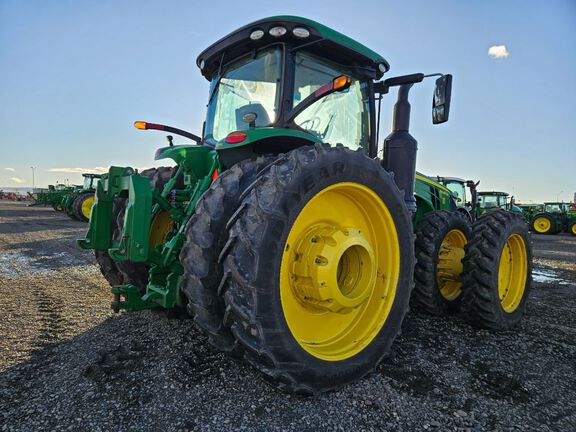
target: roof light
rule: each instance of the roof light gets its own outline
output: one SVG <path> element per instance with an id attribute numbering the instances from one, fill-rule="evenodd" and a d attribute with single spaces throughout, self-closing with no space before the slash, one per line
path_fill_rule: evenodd
<path id="1" fill-rule="evenodd" d="M 310 36 L 310 33 L 308 29 L 301 27 L 297 27 L 293 29 L 292 32 L 294 35 L 295 36 L 299 38 L 306 38 Z"/>
<path id="2" fill-rule="evenodd" d="M 253 40 L 257 40 L 261 39 L 264 35 L 264 31 L 260 29 L 259 29 L 252 31 L 252 33 L 250 35 L 250 39 Z"/>
<path id="3" fill-rule="evenodd" d="M 276 37 L 280 37 L 286 34 L 287 33 L 287 29 L 285 27 L 281 26 L 275 26 L 270 29 L 269 32 L 270 35 Z"/>
<path id="4" fill-rule="evenodd" d="M 231 144 L 237 144 L 242 142 L 247 138 L 247 134 L 245 132 L 237 131 L 229 134 L 225 139 L 226 143 Z"/>
<path id="5" fill-rule="evenodd" d="M 203 70 L 205 66 L 205 61 L 203 58 L 200 63 L 200 69 L 202 69 Z"/>
<path id="6" fill-rule="evenodd" d="M 384 73 L 386 72 L 386 68 L 385 64 L 381 63 L 378 65 L 378 69 L 379 67 L 380 72 Z"/>

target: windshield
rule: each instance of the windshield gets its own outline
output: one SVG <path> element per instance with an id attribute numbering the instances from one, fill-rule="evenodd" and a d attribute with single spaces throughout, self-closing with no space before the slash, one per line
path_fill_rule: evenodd
<path id="1" fill-rule="evenodd" d="M 205 140 L 212 145 L 223 139 L 231 132 L 246 130 L 253 127 L 268 127 L 276 121 L 280 89 L 282 54 L 280 46 L 260 52 L 255 56 L 246 56 L 227 67 L 223 74 L 212 81 L 210 88 L 210 100 L 208 105 L 205 135 Z"/>
<path id="2" fill-rule="evenodd" d="M 553 204 L 545 204 L 545 211 L 548 212 L 561 212 L 565 211 L 564 205 L 563 204 L 555 203 Z"/>
<path id="3" fill-rule="evenodd" d="M 498 195 L 479 195 L 479 208 L 485 208 L 506 207 L 506 197 Z"/>
<path id="4" fill-rule="evenodd" d="M 83 187 L 85 189 L 90 189 L 94 186 L 92 185 L 93 179 L 90 177 L 86 177 L 84 178 Z M 95 178 L 94 180 L 96 180 Z M 95 181 L 94 182 L 95 184 Z"/>
<path id="5" fill-rule="evenodd" d="M 347 147 L 355 150 L 361 148 L 368 150 L 370 135 L 369 125 L 370 103 L 367 83 L 355 78 L 351 70 L 304 52 L 298 52 L 295 57 L 296 62 L 293 107 L 297 105 L 316 90 L 341 75 L 351 76 L 352 82 L 347 90 L 333 93 L 317 101 L 303 111 L 295 118 L 295 122 L 298 126 L 314 135 L 324 142 L 333 143 L 340 143 Z"/>
<path id="6" fill-rule="evenodd" d="M 445 186 L 450 190 L 458 205 L 460 206 L 464 206 L 466 202 L 466 193 L 465 186 L 458 182 L 446 182 Z"/>

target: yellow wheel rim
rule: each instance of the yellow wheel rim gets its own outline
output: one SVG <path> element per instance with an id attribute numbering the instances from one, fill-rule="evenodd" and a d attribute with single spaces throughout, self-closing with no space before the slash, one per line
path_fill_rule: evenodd
<path id="1" fill-rule="evenodd" d="M 56 210 L 59 211 L 63 211 L 63 208 L 61 204 L 56 204 Z"/>
<path id="2" fill-rule="evenodd" d="M 524 240 L 519 234 L 513 234 L 508 238 L 500 256 L 498 276 L 498 291 L 501 304 L 504 310 L 509 313 L 515 311 L 523 298 L 527 277 L 527 271 L 528 265 L 526 247 Z"/>
<path id="3" fill-rule="evenodd" d="M 538 232 L 539 233 L 545 233 L 549 231 L 551 227 L 551 224 L 548 218 L 543 217 L 539 217 L 534 220 L 533 227 L 534 225 L 534 230 Z"/>
<path id="4" fill-rule="evenodd" d="M 173 223 L 168 212 L 164 210 L 160 210 L 156 215 L 152 221 L 151 224 L 149 240 L 149 249 L 153 250 L 159 245 L 163 243 L 166 235 L 172 227 Z"/>
<path id="5" fill-rule="evenodd" d="M 459 297 L 462 291 L 462 282 L 461 275 L 463 267 L 461 261 L 465 254 L 464 247 L 467 243 L 467 239 L 464 233 L 456 228 L 447 233 L 440 246 L 437 269 L 437 282 L 441 295 L 447 300 L 452 301 Z"/>
<path id="6" fill-rule="evenodd" d="M 389 210 L 382 200 L 369 188 L 360 184 L 347 182 L 335 184 L 319 192 L 304 207 L 293 224 L 284 247 L 280 275 L 280 292 L 282 308 L 288 326 L 293 336 L 302 348 L 315 357 L 329 361 L 339 361 L 352 357 L 366 347 L 378 333 L 388 318 L 395 296 L 400 270 L 400 248 L 396 228 Z"/>
<path id="7" fill-rule="evenodd" d="M 84 217 L 88 219 L 90 219 L 91 214 L 91 210 L 95 200 L 94 197 L 95 196 L 91 196 L 84 200 L 81 207 L 81 211 Z"/>
<path id="8" fill-rule="evenodd" d="M 571 227 L 571 231 L 573 235 L 576 235 L 576 224 L 573 224 Z"/>

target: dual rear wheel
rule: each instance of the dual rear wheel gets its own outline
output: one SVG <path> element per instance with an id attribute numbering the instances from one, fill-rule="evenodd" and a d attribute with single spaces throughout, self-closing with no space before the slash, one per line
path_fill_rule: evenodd
<path id="1" fill-rule="evenodd" d="M 523 315 L 531 284 L 531 245 L 527 227 L 523 218 L 514 213 L 498 210 L 482 216 L 471 226 L 457 214 L 441 211 L 431 212 L 422 219 L 416 230 L 416 250 L 415 289 L 411 302 L 419 309 L 435 315 L 444 315 L 461 311 L 466 319 L 476 326 L 496 330 L 505 330 L 514 327 Z"/>
<path id="2" fill-rule="evenodd" d="M 315 393 L 337 388 L 370 372 L 387 352 L 398 333 L 407 308 L 412 284 L 414 257 L 410 217 L 401 194 L 390 175 L 376 162 L 359 153 L 340 147 L 315 146 L 298 149 L 281 156 L 263 168 L 250 182 L 239 180 L 237 184 L 249 184 L 241 194 L 226 192 L 227 176 L 236 176 L 233 168 L 222 174 L 200 201 L 188 228 L 188 244 L 183 248 L 184 287 L 197 323 L 209 335 L 212 342 L 241 356 L 263 373 L 266 379 L 279 388 L 300 393 Z M 228 195 L 230 199 L 214 198 L 216 194 Z M 229 219 L 221 217 L 222 212 L 230 213 Z"/>

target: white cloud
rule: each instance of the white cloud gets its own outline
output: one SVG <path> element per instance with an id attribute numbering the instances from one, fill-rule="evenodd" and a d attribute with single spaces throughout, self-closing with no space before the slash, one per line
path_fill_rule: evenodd
<path id="1" fill-rule="evenodd" d="M 48 169 L 48 172 L 63 173 L 76 173 L 80 174 L 85 173 L 104 173 L 108 171 L 108 167 L 100 167 L 84 168 L 78 167 L 74 168 L 70 168 L 64 167 L 66 168 L 52 168 Z"/>
<path id="2" fill-rule="evenodd" d="M 24 180 L 18 177 L 11 177 L 10 180 L 11 180 L 15 183 L 20 184 L 24 183 Z"/>
<path id="3" fill-rule="evenodd" d="M 5 170 L 13 172 L 17 171 L 13 168 L 7 167 L 6 166 Z"/>
<path id="4" fill-rule="evenodd" d="M 503 58 L 507 58 L 510 54 L 506 46 L 507 45 L 495 45 L 490 47 L 488 51 L 488 55 L 492 58 L 498 59 Z"/>

